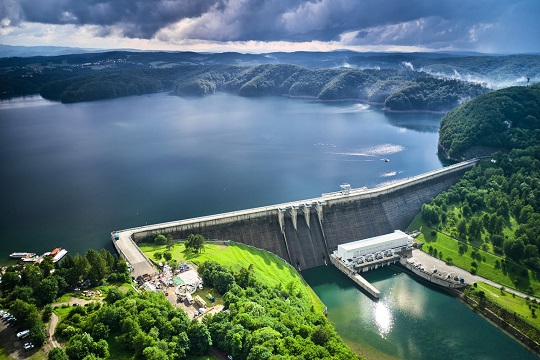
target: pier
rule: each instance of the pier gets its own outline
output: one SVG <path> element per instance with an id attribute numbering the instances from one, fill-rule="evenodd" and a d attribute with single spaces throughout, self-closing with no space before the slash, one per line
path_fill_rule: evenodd
<path id="1" fill-rule="evenodd" d="M 353 269 L 350 267 L 345 266 L 343 262 L 339 260 L 335 254 L 331 254 L 330 259 L 331 263 L 363 289 L 373 297 L 378 299 L 380 295 L 380 291 L 373 286 Z"/>
<path id="2" fill-rule="evenodd" d="M 150 241 L 159 233 L 166 235 L 170 234 L 177 239 L 185 239 L 191 234 L 202 234 L 206 239 L 230 240 L 267 250 L 286 260 L 298 270 L 319 266 L 327 264 L 330 254 L 341 244 L 357 240 L 389 233 L 397 229 L 404 229 L 420 211 L 422 205 L 457 182 L 465 172 L 479 160 L 474 159 L 375 188 L 358 188 L 342 187 L 341 191 L 323 194 L 319 197 L 291 202 L 200 217 L 144 226 L 112 232 L 111 236 L 115 247 L 119 253 L 132 267 L 132 275 L 140 275 L 155 271 L 152 263 L 138 248 L 136 243 L 143 241 Z"/>

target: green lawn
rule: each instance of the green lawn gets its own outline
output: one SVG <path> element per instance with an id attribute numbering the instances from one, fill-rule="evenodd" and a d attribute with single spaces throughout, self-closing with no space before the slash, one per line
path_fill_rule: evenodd
<path id="1" fill-rule="evenodd" d="M 53 311 L 59 318 L 59 322 L 63 320 L 69 313 L 73 307 L 70 306 L 66 307 L 59 306 L 54 308 Z"/>
<path id="2" fill-rule="evenodd" d="M 292 281 L 298 284 L 295 288 L 304 288 L 303 280 L 298 274 L 295 269 L 283 260 L 269 252 L 237 243 L 229 242 L 228 246 L 221 243 L 205 243 L 205 250 L 199 254 L 194 253 L 186 250 L 183 244 L 177 244 L 170 250 L 174 258 L 180 262 L 189 261 L 198 264 L 208 260 L 213 260 L 230 269 L 236 272 L 240 270 L 242 267 L 246 268 L 253 264 L 254 273 L 257 280 L 270 285 L 275 286 L 281 283 L 284 286 Z M 162 252 L 166 251 L 166 245 L 157 245 L 149 243 L 140 243 L 139 246 L 144 253 L 152 260 L 156 252 Z M 312 303 L 317 310 L 321 311 L 325 307 L 308 285 L 306 283 L 307 294 L 311 299 Z M 202 290 L 205 296 L 206 291 Z"/>
<path id="3" fill-rule="evenodd" d="M 422 232 L 416 239 L 417 242 L 425 242 L 422 248 L 423 251 L 428 252 L 430 247 L 437 251 L 438 255 L 442 252 L 442 259 L 446 261 L 450 257 L 453 264 L 470 272 L 472 261 L 477 264 L 476 271 L 478 275 L 498 283 L 506 287 L 517 289 L 523 292 L 538 294 L 540 293 L 540 282 L 537 274 L 519 265 L 508 262 L 503 266 L 504 258 L 487 251 L 475 247 L 471 244 L 464 244 L 460 252 L 460 242 L 456 239 L 437 231 L 435 237 L 432 233 L 433 229 L 425 225 L 419 214 L 409 226 L 408 230 L 418 229 Z M 479 254 L 473 257 L 473 252 Z"/>
<path id="4" fill-rule="evenodd" d="M 5 349 L 4 349 L 0 347 L 0 360 L 11 360 L 11 356 L 10 358 L 9 356 Z"/>
<path id="5" fill-rule="evenodd" d="M 536 328 L 540 328 L 540 310 L 536 309 L 537 314 L 533 317 L 531 309 L 527 300 L 517 296 L 514 296 L 506 291 L 502 291 L 498 288 L 496 288 L 484 283 L 477 283 L 478 290 L 483 290 L 487 299 L 502 306 L 502 307 L 518 314 Z"/>

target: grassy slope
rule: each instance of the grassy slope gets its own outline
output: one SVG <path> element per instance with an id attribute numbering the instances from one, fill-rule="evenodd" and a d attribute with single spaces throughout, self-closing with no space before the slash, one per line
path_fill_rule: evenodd
<path id="1" fill-rule="evenodd" d="M 176 259 L 180 262 L 189 260 L 197 264 L 199 264 L 207 260 L 213 260 L 234 271 L 239 271 L 242 267 L 246 268 L 253 263 L 254 273 L 258 281 L 274 286 L 281 283 L 284 287 L 291 281 L 297 283 L 296 289 L 306 289 L 306 294 L 311 298 L 311 302 L 317 311 L 321 311 L 325 307 L 310 287 L 305 284 L 294 268 L 280 258 L 266 251 L 258 249 L 241 244 L 230 242 L 228 246 L 218 243 L 213 244 L 209 243 L 205 243 L 205 249 L 201 254 L 196 254 L 186 251 L 183 244 L 176 244 L 171 250 L 174 259 Z M 151 260 L 156 252 L 161 252 L 166 251 L 166 245 L 161 246 L 147 243 L 142 243 L 138 246 Z"/>
<path id="2" fill-rule="evenodd" d="M 496 255 L 488 251 L 484 251 L 467 244 L 465 253 L 460 254 L 458 240 L 439 232 L 434 236 L 430 234 L 433 229 L 426 226 L 419 214 L 410 225 L 408 230 L 418 229 L 422 232 L 416 240 L 419 242 L 425 242 L 422 250 L 427 252 L 430 246 L 438 251 L 443 253 L 443 259 L 451 258 L 454 265 L 469 271 L 471 268 L 471 264 L 474 260 L 478 265 L 476 274 L 510 288 L 514 288 L 524 292 L 529 292 L 532 290 L 536 294 L 540 293 L 540 282 L 532 271 L 528 271 L 526 276 L 523 275 L 524 268 L 518 265 L 509 265 L 506 270 L 496 265 L 496 260 L 501 263 L 504 258 Z M 482 262 L 474 258 L 471 255 L 475 249 L 482 257 Z"/>
<path id="3" fill-rule="evenodd" d="M 527 300 L 517 296 L 515 296 L 499 289 L 483 283 L 477 284 L 479 290 L 483 290 L 487 299 L 498 304 L 506 309 L 507 309 L 518 314 L 529 323 L 537 328 L 540 328 L 540 319 L 537 314 L 534 318 L 533 316 Z"/>

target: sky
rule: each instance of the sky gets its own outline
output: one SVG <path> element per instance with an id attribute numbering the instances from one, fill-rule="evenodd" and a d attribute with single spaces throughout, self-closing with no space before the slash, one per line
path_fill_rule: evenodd
<path id="1" fill-rule="evenodd" d="M 87 48 L 192 51 L 218 52 L 231 51 L 258 53 L 277 51 L 328 51 L 342 49 L 362 51 L 472 51 L 488 53 L 513 53 L 540 52 L 540 0 L 0 0 L 0 44 L 30 46 L 66 46 Z"/>

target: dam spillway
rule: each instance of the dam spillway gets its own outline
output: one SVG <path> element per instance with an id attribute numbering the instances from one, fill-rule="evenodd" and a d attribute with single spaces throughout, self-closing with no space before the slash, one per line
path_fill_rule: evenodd
<path id="1" fill-rule="evenodd" d="M 131 264 L 127 250 L 121 250 L 134 245 L 138 242 L 151 240 L 159 233 L 183 239 L 194 233 L 213 240 L 231 240 L 267 250 L 279 256 L 300 270 L 327 264 L 329 260 L 329 254 L 336 249 L 338 245 L 391 232 L 397 229 L 405 229 L 420 211 L 422 204 L 427 203 L 435 196 L 457 182 L 466 171 L 479 160 L 474 159 L 436 170 L 390 184 L 370 189 L 364 188 L 324 194 L 320 197 L 292 202 L 158 224 L 144 226 L 113 232 L 113 242 L 122 241 L 115 246 L 121 255 Z"/>

